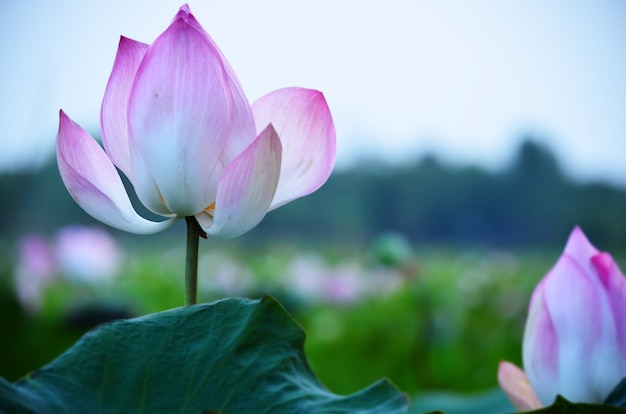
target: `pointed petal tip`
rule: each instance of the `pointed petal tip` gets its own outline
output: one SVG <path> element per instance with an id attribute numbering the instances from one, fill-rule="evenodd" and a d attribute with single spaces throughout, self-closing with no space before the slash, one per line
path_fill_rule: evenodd
<path id="1" fill-rule="evenodd" d="M 65 113 L 63 109 L 59 109 L 59 114 L 60 122 L 66 122 L 69 120 L 71 120 L 67 114 Z"/>
<path id="2" fill-rule="evenodd" d="M 580 260 L 586 260 L 599 252 L 595 246 L 591 244 L 591 243 L 583 231 L 579 226 L 575 226 L 568 238 L 564 252 Z"/>
<path id="3" fill-rule="evenodd" d="M 118 53 L 119 55 L 119 50 L 123 50 L 127 48 L 136 46 L 138 45 L 145 48 L 149 47 L 149 45 L 145 43 L 141 42 L 125 36 L 121 35 L 118 44 Z"/>
<path id="4" fill-rule="evenodd" d="M 62 127 L 62 124 L 67 121 L 66 120 L 67 116 L 63 110 L 64 109 L 59 109 L 59 132 Z"/>
<path id="5" fill-rule="evenodd" d="M 59 111 L 59 127 L 57 137 L 57 142 L 61 138 L 67 135 L 65 132 L 70 132 L 69 129 L 72 128 L 78 128 L 83 129 L 75 122 L 61 109 Z"/>
<path id="6" fill-rule="evenodd" d="M 587 240 L 586 236 L 580 226 L 576 225 L 573 229 L 570 234 L 569 239 L 583 240 Z"/>
<path id="7" fill-rule="evenodd" d="M 172 21 L 172 23 L 180 19 L 187 23 L 190 18 L 195 19 L 188 4 L 186 3 L 179 8 L 179 10 L 175 16 Z"/>

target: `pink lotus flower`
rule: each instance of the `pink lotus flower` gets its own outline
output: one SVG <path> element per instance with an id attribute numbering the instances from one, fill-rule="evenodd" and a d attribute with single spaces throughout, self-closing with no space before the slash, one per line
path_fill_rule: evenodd
<path id="1" fill-rule="evenodd" d="M 122 259 L 122 252 L 115 238 L 103 228 L 92 226 L 80 226 L 74 225 L 61 228 L 55 238 L 56 253 L 59 270 L 64 276 L 77 282 L 90 283 L 98 283 L 108 282 L 118 275 Z"/>
<path id="2" fill-rule="evenodd" d="M 575 228 L 570 236 L 564 252 L 555 266 L 536 287 L 531 300 L 523 344 L 523 360 L 526 374 L 511 364 L 501 363 L 498 376 L 501 386 L 519 410 L 527 410 L 552 404 L 556 396 L 560 395 L 573 402 L 602 403 L 608 395 L 626 375 L 626 281 L 610 254 L 601 252 L 591 245 L 579 228 Z"/>
<path id="3" fill-rule="evenodd" d="M 32 313 L 37 313 L 41 308 L 43 304 L 44 292 L 47 286 L 53 281 L 56 274 L 56 260 L 53 248 L 43 236 L 36 234 L 28 234 L 21 238 L 18 245 L 17 260 L 13 275 L 16 294 L 17 298 L 27 312 Z"/>
<path id="4" fill-rule="evenodd" d="M 333 167 L 335 155 L 335 129 L 326 101 L 320 92 L 301 88 L 286 88 L 269 93 L 252 104 L 248 102 L 234 72 L 214 42 L 184 4 L 167 29 L 150 45 L 122 37 L 101 107 L 101 128 L 104 150 L 61 110 L 57 147 L 59 169 L 66 187 L 78 204 L 93 217 L 118 229 L 144 234 L 157 232 L 166 228 L 177 218 L 194 216 L 207 234 L 226 238 L 238 236 L 256 226 L 267 212 L 314 191 L 326 181 Z M 142 203 L 151 211 L 167 219 L 159 222 L 147 221 L 134 210 L 116 168 L 128 177 Z"/>

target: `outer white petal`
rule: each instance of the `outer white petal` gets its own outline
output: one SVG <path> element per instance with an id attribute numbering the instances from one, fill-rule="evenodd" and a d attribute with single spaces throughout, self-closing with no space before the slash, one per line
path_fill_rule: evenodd
<path id="1" fill-rule="evenodd" d="M 536 288 L 532 296 L 525 328 L 523 343 L 523 361 L 526 374 L 540 401 L 545 405 L 551 404 L 559 391 L 559 347 L 559 342 L 554 324 L 545 301 L 544 293 L 546 280 L 544 278 Z"/>
<path id="2" fill-rule="evenodd" d="M 93 138 L 61 111 L 60 116 L 60 125 L 57 140 L 57 158 L 60 174 L 66 187 L 76 202 L 89 214 L 95 218 L 113 227 L 133 233 L 144 234 L 156 233 L 168 227 L 173 223 L 173 219 L 160 222 L 149 221 L 139 216 L 133 208 L 120 177 L 112 163 L 103 150 Z"/>
<path id="3" fill-rule="evenodd" d="M 213 49 L 219 53 L 226 75 L 225 80 L 225 89 L 231 94 L 232 102 L 232 111 L 230 121 L 230 129 L 229 136 L 220 159 L 223 165 L 227 165 L 247 148 L 256 137 L 255 123 L 250 104 L 245 95 L 238 79 L 234 71 L 225 57 L 217 45 L 195 18 L 187 5 L 183 5 L 174 20 L 181 18 L 191 27 L 195 28 L 198 32 L 205 36 L 206 40 L 212 45 Z M 266 125 L 258 130 L 260 132 Z"/>
<path id="4" fill-rule="evenodd" d="M 325 99 L 321 92 L 302 88 L 285 88 L 269 93 L 252 104 L 257 131 L 261 130 L 271 123 L 280 137 L 283 148 L 283 158 L 279 184 L 270 209 L 274 209 L 295 199 L 311 193 L 319 188 L 329 177 L 335 162 L 336 134 L 331 114 Z"/>
<path id="5" fill-rule="evenodd" d="M 554 325 L 559 344 L 558 359 L 559 363 L 558 374 L 559 393 L 570 401 L 581 402 L 601 402 L 592 381 L 592 375 L 594 362 L 591 357 L 603 348 L 602 344 L 606 339 L 606 325 L 612 322 L 606 308 L 608 304 L 602 297 L 594 280 L 569 255 L 563 255 L 554 268 L 547 277 L 545 289 L 545 300 Z M 611 358 L 618 355 L 605 355 Z M 614 344 L 615 338 L 612 334 Z"/>
<path id="6" fill-rule="evenodd" d="M 220 161 L 223 165 L 227 165 L 246 149 L 257 136 L 255 127 L 255 123 L 250 104 L 244 93 L 236 74 L 223 54 L 216 43 L 195 18 L 187 4 L 184 4 L 181 8 L 173 20 L 181 19 L 200 34 L 204 36 L 206 40 L 219 55 L 225 72 L 224 85 L 225 91 L 231 95 L 231 108 L 230 127 L 229 136 L 227 140 L 221 156 Z M 260 132 L 265 126 L 258 131 Z"/>
<path id="7" fill-rule="evenodd" d="M 227 167 L 220 178 L 216 200 L 213 221 L 207 220 L 206 214 L 201 214 L 197 216 L 199 222 L 208 234 L 222 238 L 231 238 L 236 237 L 248 231 L 257 225 L 265 215 L 274 196 L 279 177 L 281 165 L 281 143 L 276 132 L 270 124 L 246 150 Z"/>
<path id="8" fill-rule="evenodd" d="M 138 195 L 144 204 L 154 212 L 164 212 L 163 207 L 180 217 L 193 215 L 201 211 L 215 199 L 219 175 L 224 167 L 219 160 L 231 130 L 232 100 L 231 92 L 228 88 L 227 75 L 219 52 L 195 26 L 190 15 L 180 14 L 165 32 L 148 49 L 138 69 L 130 95 L 128 116 L 133 182 Z"/>
<path id="9" fill-rule="evenodd" d="M 107 85 L 101 108 L 101 122 L 102 140 L 108 156 L 119 169 L 132 181 L 128 134 L 128 121 L 127 114 L 129 97 L 133 81 L 140 63 L 144 56 L 149 46 L 121 36 L 113 69 Z"/>

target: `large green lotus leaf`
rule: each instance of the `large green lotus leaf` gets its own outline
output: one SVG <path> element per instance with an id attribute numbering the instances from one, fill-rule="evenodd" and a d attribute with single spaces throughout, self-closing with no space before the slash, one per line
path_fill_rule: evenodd
<path id="1" fill-rule="evenodd" d="M 439 392 L 423 393 L 412 398 L 412 405 L 411 414 L 419 414 L 430 411 L 439 410 L 448 414 L 501 414 L 514 412 L 515 410 L 503 392 L 499 389 L 495 389 L 490 391 L 474 394 L 465 395 L 446 392 Z"/>
<path id="2" fill-rule="evenodd" d="M 626 378 L 623 378 L 605 400 L 605 404 L 607 404 L 619 407 L 626 409 Z"/>
<path id="3" fill-rule="evenodd" d="M 382 380 L 359 392 L 348 396 L 339 396 L 326 389 L 313 374 L 306 360 L 303 349 L 305 335 L 302 329 L 275 299 L 267 297 L 261 300 L 227 299 L 208 304 L 189 306 L 133 319 L 117 321 L 104 325 L 86 334 L 71 348 L 48 365 L 12 384 L 0 378 L 0 408 L 12 413 L 226 413 L 399 413 L 408 411 L 408 399 L 388 382 Z"/>

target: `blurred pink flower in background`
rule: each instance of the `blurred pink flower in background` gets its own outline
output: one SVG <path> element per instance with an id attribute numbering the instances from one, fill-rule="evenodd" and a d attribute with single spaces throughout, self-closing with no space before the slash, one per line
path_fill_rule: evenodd
<path id="1" fill-rule="evenodd" d="M 99 227 L 69 226 L 61 229 L 57 234 L 55 246 L 59 271 L 62 275 L 75 281 L 88 282 L 107 282 L 117 275 L 121 266 L 122 253 L 117 242 L 110 233 Z"/>
<path id="2" fill-rule="evenodd" d="M 257 285 L 250 268 L 238 261 L 226 255 L 222 252 L 212 252 L 203 254 L 199 258 L 199 274 L 201 278 L 206 279 L 206 283 L 201 284 L 205 289 L 218 294 L 228 296 L 245 296 L 250 294 Z"/>
<path id="3" fill-rule="evenodd" d="M 65 280 L 73 283 L 96 284 L 106 283 L 118 274 L 123 256 L 117 242 L 111 234 L 99 227 L 68 226 L 59 230 L 52 241 L 39 234 L 29 234 L 22 237 L 18 243 L 18 253 L 13 275 L 16 295 L 23 308 L 30 313 L 36 313 L 41 310 L 46 289 L 53 283 Z"/>
<path id="4" fill-rule="evenodd" d="M 317 254 L 309 253 L 297 255 L 293 258 L 285 271 L 283 283 L 284 287 L 288 292 L 308 301 L 317 302 L 349 302 L 357 298 L 360 292 L 360 287 L 358 279 L 350 278 L 343 278 L 342 274 L 332 272 L 328 267 L 322 257 Z"/>
<path id="5" fill-rule="evenodd" d="M 45 288 L 53 279 L 56 273 L 56 259 L 54 249 L 43 236 L 36 234 L 27 234 L 20 239 L 18 243 L 17 261 L 13 275 L 13 280 L 17 298 L 25 310 L 31 313 L 36 313 L 41 309 L 43 298 L 43 292 Z"/>
<path id="6" fill-rule="evenodd" d="M 289 292 L 304 299 L 313 299 L 323 297 L 323 270 L 324 264 L 323 260 L 320 256 L 313 254 L 299 254 L 291 260 L 284 274 L 284 279 L 282 283 Z"/>
<path id="7" fill-rule="evenodd" d="M 537 403 L 546 406 L 552 404 L 558 394 L 573 402 L 601 403 L 626 375 L 626 281 L 610 254 L 598 251 L 587 239 L 578 226 L 571 234 L 564 252 L 556 264 L 537 286 L 532 296 L 524 335 L 523 358 L 525 373 L 513 365 L 505 362 L 500 364 L 498 376 L 501 387 L 519 410 L 529 410 L 537 407 Z"/>
<path id="8" fill-rule="evenodd" d="M 327 269 L 324 274 L 325 276 L 324 296 L 328 301 L 338 303 L 353 303 L 363 296 L 366 289 L 366 285 L 363 280 L 360 271 L 363 270 L 349 264 Z"/>
<path id="9" fill-rule="evenodd" d="M 402 277 L 400 273 L 392 270 L 383 270 L 376 267 L 368 268 L 357 262 L 351 262 L 343 263 L 333 266 L 328 265 L 320 255 L 311 253 L 297 255 L 292 260 L 285 271 L 284 278 L 282 282 L 287 291 L 306 300 L 315 302 L 352 303 L 370 296 L 379 296 L 392 292 L 402 285 Z"/>

